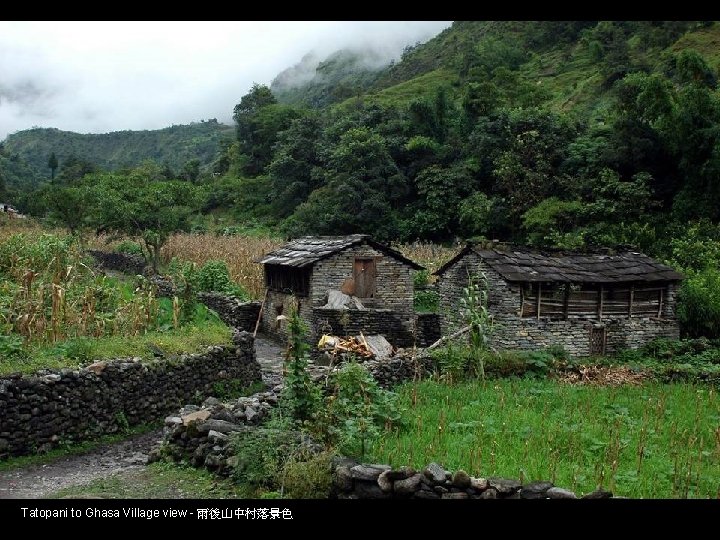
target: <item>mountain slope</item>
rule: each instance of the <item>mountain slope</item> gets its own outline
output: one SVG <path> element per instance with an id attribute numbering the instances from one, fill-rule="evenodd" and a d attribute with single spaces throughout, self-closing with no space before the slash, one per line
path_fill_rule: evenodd
<path id="1" fill-rule="evenodd" d="M 9 135 L 4 143 L 5 154 L 17 157 L 28 164 L 37 178 L 49 178 L 48 159 L 54 152 L 61 168 L 71 156 L 88 161 L 104 169 L 112 169 L 135 166 L 148 159 L 167 165 L 177 172 L 188 160 L 198 159 L 202 165 L 207 165 L 214 159 L 222 141 L 233 139 L 234 128 L 218 123 L 215 119 L 204 122 L 173 126 L 159 130 L 123 131 L 101 134 L 82 134 L 50 128 L 36 128 L 22 131 Z"/>

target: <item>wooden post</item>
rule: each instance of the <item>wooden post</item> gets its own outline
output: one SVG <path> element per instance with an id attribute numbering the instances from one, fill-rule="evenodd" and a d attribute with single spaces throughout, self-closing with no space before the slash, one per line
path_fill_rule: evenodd
<path id="1" fill-rule="evenodd" d="M 630 288 L 629 292 L 628 311 L 628 318 L 632 318 L 632 310 L 634 298 L 634 285 L 631 285 Z"/>
<path id="2" fill-rule="evenodd" d="M 536 312 L 537 320 L 541 319 L 540 318 L 541 302 L 541 284 L 542 283 L 538 282 L 537 293 L 536 306 L 537 314 Z"/>
<path id="3" fill-rule="evenodd" d="M 599 289 L 598 310 L 598 320 L 602 320 L 603 308 L 603 304 L 604 288 L 601 284 Z"/>
<path id="4" fill-rule="evenodd" d="M 565 285 L 563 306 L 564 318 L 564 319 L 568 319 L 569 310 L 569 306 L 570 290 L 571 286 L 569 283 Z"/>
<path id="5" fill-rule="evenodd" d="M 659 302 L 658 313 L 657 317 L 659 318 L 663 317 L 662 316 L 664 289 L 660 288 L 659 293 Z"/>
<path id="6" fill-rule="evenodd" d="M 255 338 L 258 330 L 259 326 L 263 313 L 265 304 L 268 296 L 269 290 L 269 288 L 266 288 L 265 295 L 259 311 L 259 312 L 255 327 L 253 334 L 253 338 Z"/>

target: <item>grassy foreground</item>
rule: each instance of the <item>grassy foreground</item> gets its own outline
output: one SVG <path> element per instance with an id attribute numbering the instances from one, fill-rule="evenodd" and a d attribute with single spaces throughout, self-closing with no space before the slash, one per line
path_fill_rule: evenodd
<path id="1" fill-rule="evenodd" d="M 720 496 L 720 400 L 712 387 L 683 384 L 652 384 L 636 387 L 589 387 L 568 385 L 546 380 L 521 380 L 473 382 L 450 386 L 431 381 L 405 385 L 399 389 L 404 426 L 384 435 L 370 449 L 365 461 L 422 467 L 434 460 L 451 469 L 461 468 L 477 476 L 501 476 L 523 480 L 548 480 L 583 494 L 602 486 L 620 495 L 637 498 L 714 498 Z"/>

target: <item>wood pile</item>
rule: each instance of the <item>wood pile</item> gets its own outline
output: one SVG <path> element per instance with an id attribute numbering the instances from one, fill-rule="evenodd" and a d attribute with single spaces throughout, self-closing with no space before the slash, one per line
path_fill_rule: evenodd
<path id="1" fill-rule="evenodd" d="M 328 335 L 323 335 L 318 343 L 318 349 L 334 356 L 345 354 L 352 354 L 362 359 L 370 359 L 378 357 L 387 357 L 391 355 L 393 351 L 392 347 L 383 336 L 369 336 L 366 338 L 362 333 L 358 336 L 341 337 Z"/>

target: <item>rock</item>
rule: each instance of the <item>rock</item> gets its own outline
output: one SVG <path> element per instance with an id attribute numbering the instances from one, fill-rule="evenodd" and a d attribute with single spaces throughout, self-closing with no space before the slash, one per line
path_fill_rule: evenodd
<path id="1" fill-rule="evenodd" d="M 365 309 L 363 305 L 358 298 L 347 295 L 337 290 L 329 290 L 327 293 L 327 303 L 321 307 L 324 309 L 345 310 L 350 309 L 359 309 L 357 310 Z"/>
<path id="2" fill-rule="evenodd" d="M 543 499 L 547 498 L 546 493 L 549 489 L 553 487 L 553 484 L 546 482 L 535 482 L 523 486 L 520 492 L 520 497 L 524 499 Z"/>
<path id="3" fill-rule="evenodd" d="M 198 425 L 197 428 L 199 432 L 208 432 L 212 430 L 222 433 L 227 433 L 235 431 L 239 431 L 244 428 L 240 425 L 222 420 L 209 419 L 204 422 Z"/>
<path id="4" fill-rule="evenodd" d="M 333 476 L 333 483 L 338 490 L 343 491 L 351 491 L 353 487 L 353 480 L 351 472 L 349 467 L 342 465 L 336 467 Z"/>
<path id="5" fill-rule="evenodd" d="M 469 497 L 467 493 L 463 492 L 459 492 L 455 493 L 446 493 L 441 495 L 441 499 L 468 499 Z"/>
<path id="6" fill-rule="evenodd" d="M 416 474 L 416 471 L 412 467 L 404 466 L 397 469 L 387 471 L 382 474 L 386 474 L 388 479 L 392 481 L 401 480 L 407 479 Z"/>
<path id="7" fill-rule="evenodd" d="M 494 488 L 500 496 L 507 496 L 517 492 L 522 487 L 521 483 L 515 480 L 494 477 L 492 478 L 488 478 L 488 486 Z"/>
<path id="8" fill-rule="evenodd" d="M 250 423 L 258 414 L 258 413 L 254 408 L 250 407 L 246 407 L 245 410 L 245 417 L 247 418 L 247 422 Z"/>
<path id="9" fill-rule="evenodd" d="M 488 482 L 485 478 L 480 478 L 470 477 L 470 487 L 477 491 L 484 491 L 488 486 Z"/>
<path id="10" fill-rule="evenodd" d="M 433 487 L 433 491 L 439 494 L 444 494 L 449 492 L 449 490 L 443 486 L 439 485 L 437 485 Z"/>
<path id="11" fill-rule="evenodd" d="M 445 482 L 446 476 L 446 472 L 444 468 L 437 463 L 433 462 L 428 465 L 423 471 L 424 476 L 436 484 L 441 484 Z"/>
<path id="12" fill-rule="evenodd" d="M 206 410 L 198 410 L 182 417 L 182 421 L 183 425 L 187 426 L 195 422 L 200 422 L 204 421 L 208 419 L 210 415 L 210 411 Z M 188 406 L 185 407 L 187 410 Z"/>
<path id="13" fill-rule="evenodd" d="M 612 498 L 613 495 L 612 492 L 599 489 L 594 491 L 583 496 L 582 499 L 607 499 Z"/>
<path id="14" fill-rule="evenodd" d="M 215 420 L 220 420 L 228 422 L 235 423 L 236 419 L 226 408 L 221 408 L 215 412 L 211 413 L 210 419 Z"/>
<path id="15" fill-rule="evenodd" d="M 180 417 L 176 416 L 169 416 L 165 418 L 164 423 L 167 426 L 174 426 L 178 425 L 183 424 L 183 420 Z"/>
<path id="16" fill-rule="evenodd" d="M 226 441 L 230 438 L 225 434 L 214 430 L 210 430 L 208 433 L 208 437 L 210 440 L 217 441 Z"/>
<path id="17" fill-rule="evenodd" d="M 86 369 L 96 374 L 96 375 L 100 375 L 106 368 L 108 364 L 106 361 L 98 361 L 87 366 Z"/>
<path id="18" fill-rule="evenodd" d="M 416 474 L 406 479 L 400 480 L 395 481 L 393 485 L 395 493 L 402 494 L 411 494 L 418 490 L 422 478 L 421 474 Z"/>
<path id="19" fill-rule="evenodd" d="M 389 495 L 383 492 L 377 484 L 376 482 L 369 482 L 360 480 L 355 483 L 354 491 L 358 498 L 365 499 L 385 499 L 389 497 Z"/>
<path id="20" fill-rule="evenodd" d="M 471 478 L 464 470 L 460 469 L 453 474 L 452 479 L 452 485 L 459 489 L 468 489 L 471 485 Z"/>
<path id="21" fill-rule="evenodd" d="M 557 487 L 552 487 L 546 492 L 546 496 L 551 499 L 577 499 L 577 495 L 573 492 L 569 490 Z"/>
<path id="22" fill-rule="evenodd" d="M 211 408 L 221 403 L 219 399 L 216 398 L 211 396 L 206 399 L 205 400 L 202 405 L 205 408 Z"/>
<path id="23" fill-rule="evenodd" d="M 364 337 L 368 347 L 373 354 L 374 358 L 378 360 L 383 360 L 392 356 L 393 351 L 393 347 L 383 335 L 370 335 Z M 361 343 L 363 340 L 362 336 L 357 336 L 357 338 Z"/>
<path id="24" fill-rule="evenodd" d="M 479 495 L 480 500 L 481 499 L 496 499 L 497 497 L 497 493 L 496 489 L 492 488 L 488 488 Z"/>
<path id="25" fill-rule="evenodd" d="M 428 486 L 423 486 L 420 490 L 416 491 L 414 495 L 415 498 L 424 499 L 439 499 L 440 495 L 431 490 L 426 487 Z"/>
<path id="26" fill-rule="evenodd" d="M 380 474 L 385 471 L 392 469 L 386 465 L 371 465 L 359 464 L 350 469 L 351 474 L 354 479 L 371 481 L 376 482 Z"/>
<path id="27" fill-rule="evenodd" d="M 393 482 L 389 475 L 392 471 L 383 471 L 379 476 L 377 482 L 381 490 L 385 493 L 390 493 L 393 489 Z"/>

